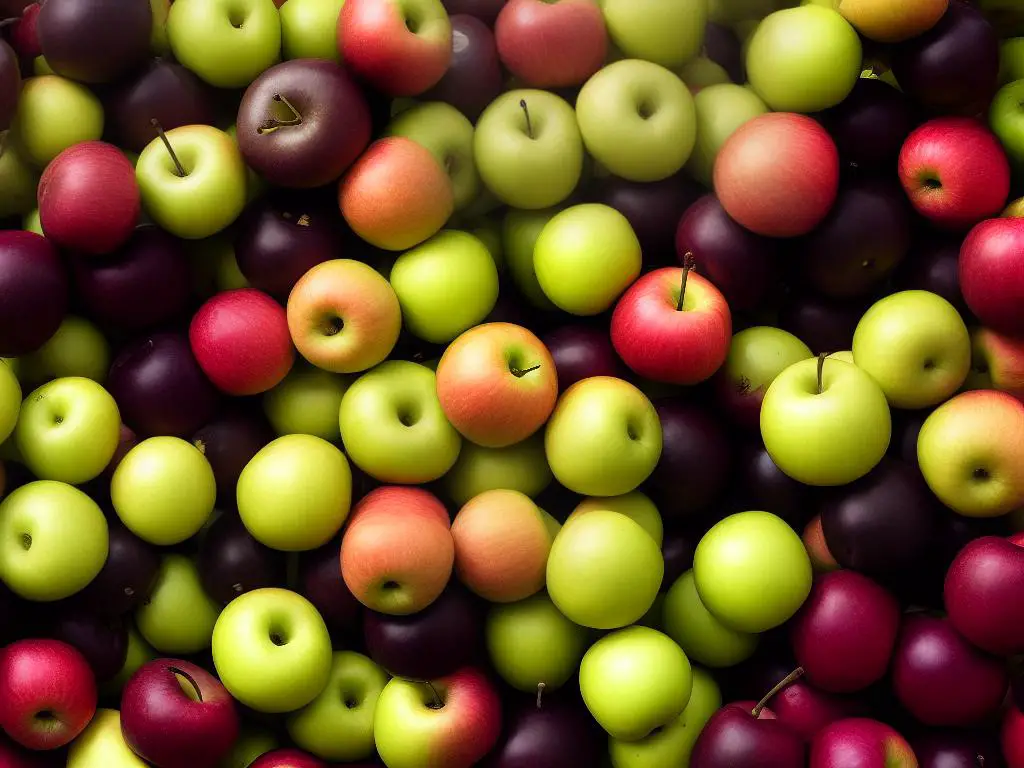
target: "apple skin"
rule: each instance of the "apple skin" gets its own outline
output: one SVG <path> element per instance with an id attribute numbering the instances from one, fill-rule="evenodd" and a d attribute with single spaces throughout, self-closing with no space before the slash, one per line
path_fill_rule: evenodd
<path id="1" fill-rule="evenodd" d="M 791 296 L 783 305 L 779 315 L 779 327 L 790 332 L 805 342 L 814 354 L 832 354 L 838 350 L 850 350 L 856 327 L 866 307 L 859 301 L 846 301 L 828 300 L 810 293 L 805 292 Z"/>
<path id="2" fill-rule="evenodd" d="M 675 236 L 680 219 L 703 193 L 703 188 L 684 172 L 656 182 L 635 182 L 611 175 L 600 181 L 597 190 L 597 201 L 616 209 L 628 219 L 640 243 L 646 263 L 662 264 L 670 262 L 674 251 Z"/>
<path id="3" fill-rule="evenodd" d="M 152 9 L 149 0 L 94 0 L 88 3 L 67 2 L 43 3 L 36 20 L 36 31 L 42 54 L 51 68 L 58 74 L 82 82 L 95 84 L 112 82 L 129 73 L 144 61 L 149 53 L 153 19 Z"/>
<path id="4" fill-rule="evenodd" d="M 970 309 L 987 327 L 1010 336 L 1024 335 L 1024 323 L 1016 311 L 1019 301 L 1024 299 L 1024 284 L 1016 277 L 1021 244 L 1024 243 L 1024 218 L 999 218 L 981 222 L 971 230 L 961 247 L 959 265 L 959 278 L 964 300 Z"/>
<path id="5" fill-rule="evenodd" d="M 612 43 L 626 57 L 647 60 L 671 69 L 680 67 L 699 53 L 709 15 L 708 3 L 702 2 L 682 2 L 665 4 L 656 0 L 610 0 L 601 4 Z"/>
<path id="6" fill-rule="evenodd" d="M 714 168 L 714 188 L 724 209 L 735 220 L 755 233 L 771 237 L 791 237 L 806 234 L 819 225 L 832 207 L 838 194 L 839 178 L 839 155 L 835 144 L 823 127 L 809 117 L 787 113 L 771 113 L 754 118 L 735 131 L 720 149 Z"/>
<path id="7" fill-rule="evenodd" d="M 239 595 L 259 588 L 283 586 L 285 580 L 286 563 L 284 554 L 264 546 L 247 531 L 240 518 L 230 513 L 222 513 L 203 533 L 199 548 L 197 563 L 203 588 L 209 596 L 225 605 Z"/>
<path id="8" fill-rule="evenodd" d="M 0 216 L 7 218 L 14 216 L 25 216 L 24 228 L 41 235 L 41 227 L 38 223 L 36 196 L 39 177 L 39 173 L 29 162 L 20 149 L 9 142 L 0 150 L 0 187 L 4 193 L 0 203 Z M 29 218 L 34 218 L 35 226 L 29 227 Z"/>
<path id="9" fill-rule="evenodd" d="M 1021 710 L 1016 707 L 1009 707 L 1004 717 L 1001 733 L 1002 750 L 1010 768 L 1021 768 L 1024 764 L 1024 715 Z"/>
<path id="10" fill-rule="evenodd" d="M 694 662 L 713 668 L 723 668 L 735 666 L 750 657 L 758 647 L 759 636 L 733 630 L 719 622 L 701 602 L 696 590 L 692 568 L 676 580 L 665 595 L 661 624 L 664 630 Z"/>
<path id="11" fill-rule="evenodd" d="M 603 757 L 605 734 L 598 728 L 581 703 L 567 696 L 544 697 L 539 708 L 533 700 L 521 702 L 508 717 L 501 741 L 484 764 L 489 768 L 562 768 L 567 765 L 600 765 Z"/>
<path id="12" fill-rule="evenodd" d="M 907 96 L 887 82 L 878 78 L 860 77 L 847 97 L 841 103 L 819 115 L 836 142 L 845 168 L 872 173 L 887 171 L 895 164 L 901 147 L 915 125 L 914 109 Z"/>
<path id="13" fill-rule="evenodd" d="M 861 714 L 864 708 L 857 699 L 829 694 L 816 689 L 804 680 L 796 680 L 788 685 L 769 700 L 769 705 L 778 722 L 799 735 L 807 742 L 811 742 L 816 734 L 832 723 Z"/>
<path id="14" fill-rule="evenodd" d="M 9 736 L 23 746 L 35 750 L 55 749 L 70 743 L 84 730 L 96 711 L 97 695 L 93 673 L 83 656 L 71 646 L 55 640 L 29 639 L 7 645 L 0 654 L 0 725 Z"/>
<path id="15" fill-rule="evenodd" d="M 104 618 L 86 613 L 76 608 L 71 608 L 56 620 L 46 631 L 46 635 L 76 648 L 85 658 L 92 670 L 97 683 L 111 682 L 126 665 L 129 640 L 128 623 L 120 617 Z"/>
<path id="16" fill-rule="evenodd" d="M 848 718 L 826 726 L 813 739 L 810 750 L 810 768 L 837 768 L 841 766 L 854 764 L 863 768 L 917 768 L 918 762 L 913 750 L 904 737 L 888 725 L 875 720 L 864 718 Z"/>
<path id="17" fill-rule="evenodd" d="M 159 559 L 154 549 L 129 531 L 123 524 L 111 522 L 108 531 L 108 555 L 99 573 L 85 588 L 75 596 L 75 601 L 84 607 L 89 613 L 105 617 L 114 617 L 126 615 L 147 598 L 156 578 L 159 565 Z"/>
<path id="18" fill-rule="evenodd" d="M 689 764 L 695 768 L 725 768 L 729 766 L 756 765 L 760 768 L 799 768 L 806 765 L 807 747 L 802 739 L 768 714 L 768 710 L 762 710 L 759 717 L 754 717 L 752 708 L 741 702 L 729 704 L 717 711 L 704 726 L 693 747 Z"/>
<path id="19" fill-rule="evenodd" d="M 327 764 L 310 754 L 297 749 L 288 748 L 274 750 L 258 756 L 247 768 L 327 768 Z M 354 768 L 360 768 L 360 766 L 354 766 Z"/>
<path id="20" fill-rule="evenodd" d="M 16 53 L 5 41 L 0 41 L 0 131 L 8 129 L 16 111 L 17 102 L 21 87 L 21 75 Z"/>
<path id="21" fill-rule="evenodd" d="M 285 8 L 283 3 L 275 1 L 280 10 L 282 41 L 282 57 L 289 60 L 300 59 L 321 59 L 340 63 L 340 55 L 337 44 L 337 23 L 344 0 L 299 0 Z"/>
<path id="22" fill-rule="evenodd" d="M 56 246 L 42 236 L 31 232 L 9 230 L 0 232 L 0 294 L 6 297 L 0 309 L 0 357 L 15 357 L 32 352 L 40 347 L 57 331 L 67 312 L 69 292 L 68 278 Z"/>
<path id="23" fill-rule="evenodd" d="M 41 170 L 62 151 L 80 142 L 101 139 L 104 126 L 104 116 L 101 102 L 87 87 L 64 78 L 52 74 L 28 78 L 23 82 L 16 112 L 11 127 L 10 138 L 14 140 L 25 159 Z"/>
<path id="24" fill-rule="evenodd" d="M 499 59 L 494 35 L 489 26 L 479 18 L 449 9 L 452 29 L 452 56 L 447 70 L 437 84 L 423 95 L 423 100 L 438 100 L 452 105 L 474 122 L 483 111 L 503 90 L 504 76 Z"/>
<path id="25" fill-rule="evenodd" d="M 270 427 L 262 418 L 243 410 L 223 410 L 220 415 L 205 424 L 191 436 L 191 442 L 205 455 L 213 470 L 217 487 L 217 504 L 220 509 L 231 509 L 235 507 L 237 481 L 243 469 L 258 452 L 276 437 Z"/>
<path id="26" fill-rule="evenodd" d="M 965 320 L 971 316 L 964 300 L 959 281 L 959 257 L 962 238 L 943 235 L 938 237 L 921 237 L 917 239 L 907 257 L 893 275 L 893 286 L 899 290 L 922 290 L 937 294 L 951 303 Z"/>
<path id="27" fill-rule="evenodd" d="M 552 357 L 556 369 L 559 391 L 563 392 L 578 381 L 595 376 L 622 376 L 622 365 L 611 344 L 607 334 L 593 327 L 581 325 L 566 325 L 549 332 L 541 339 Z"/>
<path id="28" fill-rule="evenodd" d="M 543 435 L 537 434 L 526 440 L 508 447 L 497 449 L 485 448 L 464 440 L 457 462 L 443 478 L 443 484 L 447 497 L 457 506 L 461 506 L 480 493 L 496 489 L 516 490 L 534 499 L 549 486 L 554 478 L 545 458 Z"/>
<path id="29" fill-rule="evenodd" d="M 347 640 L 357 636 L 361 628 L 362 607 L 349 590 L 342 577 L 339 562 L 341 535 L 319 548 L 300 553 L 298 557 L 298 583 L 295 589 L 315 606 L 324 620 L 333 639 Z"/>
<path id="30" fill-rule="evenodd" d="M 736 451 L 735 467 L 746 501 L 746 508 L 765 510 L 777 515 L 798 528 L 807 518 L 813 499 L 811 489 L 786 475 L 774 462 L 762 443 L 758 441 L 743 441 Z"/>

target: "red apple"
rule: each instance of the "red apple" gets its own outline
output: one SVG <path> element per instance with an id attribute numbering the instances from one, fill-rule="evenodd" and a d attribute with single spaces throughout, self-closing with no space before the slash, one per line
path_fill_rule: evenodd
<path id="1" fill-rule="evenodd" d="M 1024 339 L 1008 336 L 986 328 L 977 328 L 972 333 L 973 374 L 967 382 L 972 385 L 992 388 L 1008 393 L 1019 399 L 1024 401 Z"/>
<path id="2" fill-rule="evenodd" d="M 205 670 L 189 662 L 172 659 L 158 659 L 141 666 L 125 685 L 121 698 L 120 717 L 122 733 L 128 746 L 143 759 L 162 768 L 212 768 L 230 749 L 238 735 L 239 721 L 233 699 L 218 679 Z"/>
<path id="3" fill-rule="evenodd" d="M 42 51 L 37 32 L 37 21 L 41 6 L 41 2 L 32 2 L 25 6 L 18 21 L 13 25 L 10 36 L 10 43 L 20 58 L 26 61 L 31 61 L 42 55 Z"/>
<path id="4" fill-rule="evenodd" d="M 944 229 L 965 230 L 986 218 L 999 215 L 1005 205 L 1010 189 L 1010 169 L 1008 160 L 997 138 L 984 124 L 972 118 L 960 117 L 944 117 L 929 121 L 912 132 L 901 149 L 899 161 L 899 177 L 916 211 Z"/>
<path id="5" fill-rule="evenodd" d="M 778 722 L 808 741 L 829 724 L 856 715 L 862 708 L 861 704 L 855 700 L 822 692 L 803 680 L 797 680 L 786 686 L 770 700 L 770 706 Z"/>
<path id="6" fill-rule="evenodd" d="M 95 680 L 89 664 L 79 651 L 64 642 L 46 639 L 27 639 L 12 643 L 0 652 L 0 726 L 13 739 L 23 746 L 36 750 L 56 749 L 69 743 L 85 729 L 96 711 L 97 695 Z"/>
<path id="7" fill-rule="evenodd" d="M 69 300 L 69 281 L 60 254 L 52 242 L 37 233 L 18 230 L 0 231 L 0 351 L 0 357 L 16 357 L 36 351 L 57 331 L 67 312 Z"/>
<path id="8" fill-rule="evenodd" d="M 197 311 L 190 324 L 189 339 L 193 354 L 206 375 L 220 390 L 232 395 L 251 395 L 265 392 L 278 384 L 290 372 L 295 356 L 284 308 L 267 295 L 257 290 L 245 288 L 223 292 L 210 299 Z"/>
<path id="9" fill-rule="evenodd" d="M 507 69 L 529 87 L 552 88 L 580 85 L 604 65 L 608 47 L 608 35 L 600 6 L 589 0 L 509 0 L 499 14 L 494 28 L 499 56 Z"/>
<path id="10" fill-rule="evenodd" d="M 667 267 L 655 270 L 639 278 L 618 301 L 612 316 L 610 332 L 614 348 L 623 361 L 638 375 L 659 382 L 684 385 L 695 384 L 710 378 L 725 362 L 732 333 L 732 321 L 729 307 L 723 295 L 710 281 L 691 271 L 692 262 L 682 269 Z"/>
<path id="11" fill-rule="evenodd" d="M 279 749 L 262 755 L 249 765 L 249 768 L 327 768 L 327 764 L 312 755 L 297 749 Z"/>
<path id="12" fill-rule="evenodd" d="M 60 751 L 39 752 L 27 750 L 16 743 L 0 730 L 0 765 L 4 768 L 61 768 L 66 764 Z"/>
<path id="13" fill-rule="evenodd" d="M 1019 310 L 1024 303 L 1024 218 L 997 218 L 982 222 L 972 229 L 960 248 L 959 277 L 964 298 L 969 308 L 985 325 L 998 332 L 1015 336 L 1024 335 L 1024 314 Z"/>
<path id="14" fill-rule="evenodd" d="M 913 768 L 918 768 L 917 759 L 907 740 L 891 727 L 878 721 L 864 718 L 849 718 L 829 725 L 815 736 L 812 743 L 809 768 Z"/>
<path id="15" fill-rule="evenodd" d="M 108 254 L 126 242 L 135 227 L 141 208 L 140 193 L 132 164 L 116 146 L 100 141 L 86 141 L 65 149 L 46 167 L 39 182 L 38 193 L 40 222 L 46 236 L 59 246 L 90 254 Z"/>
<path id="16" fill-rule="evenodd" d="M 1003 753 L 1009 768 L 1024 768 L 1024 713 L 1015 706 L 1010 706 L 1004 716 L 1001 733 L 1001 741 Z"/>

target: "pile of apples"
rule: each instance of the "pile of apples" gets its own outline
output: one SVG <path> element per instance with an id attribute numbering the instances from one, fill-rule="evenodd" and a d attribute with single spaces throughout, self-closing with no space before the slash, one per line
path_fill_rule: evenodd
<path id="1" fill-rule="evenodd" d="M 1017 0 L 0 0 L 0 767 L 5 768 L 370 768 L 1024 768 L 1024 6 Z"/>

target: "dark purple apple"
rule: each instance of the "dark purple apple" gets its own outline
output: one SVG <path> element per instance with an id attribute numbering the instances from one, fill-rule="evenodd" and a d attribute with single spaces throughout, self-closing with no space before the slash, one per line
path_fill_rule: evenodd
<path id="1" fill-rule="evenodd" d="M 191 289 L 189 263 L 184 243 L 155 226 L 147 225 L 136 229 L 126 243 L 112 255 L 75 257 L 72 261 L 75 289 L 86 310 L 100 322 L 120 329 L 139 330 L 152 327 L 170 320 L 186 309 Z"/>
<path id="2" fill-rule="evenodd" d="M 225 605 L 239 595 L 258 588 L 283 586 L 286 566 L 284 553 L 268 548 L 251 536 L 240 519 L 234 513 L 223 513 L 204 534 L 199 547 L 198 568 L 204 590 L 212 597 Z"/>
<path id="3" fill-rule="evenodd" d="M 124 347 L 111 366 L 106 386 L 119 405 L 122 420 L 141 438 L 157 435 L 187 437 L 212 418 L 218 403 L 217 391 L 205 376 L 192 354 L 188 338 L 180 333 L 162 332 L 140 338 Z"/>
<path id="4" fill-rule="evenodd" d="M 998 768 L 1004 764 L 997 739 L 989 733 L 957 730 L 934 730 L 920 735 L 911 740 L 911 746 L 917 758 L 919 768 Z"/>
<path id="5" fill-rule="evenodd" d="M 691 205 L 679 222 L 676 237 L 676 255 L 681 261 L 687 253 L 693 254 L 698 272 L 709 279 L 724 295 L 733 311 L 752 311 L 761 307 L 772 292 L 776 290 L 778 281 L 775 273 L 778 248 L 776 243 L 753 233 L 741 226 L 730 217 L 714 195 L 706 195 Z"/>
<path id="6" fill-rule="evenodd" d="M 606 748 L 604 737 L 581 704 L 570 698 L 559 696 L 543 699 L 539 708 L 534 701 L 521 704 L 508 718 L 502 740 L 484 763 L 487 768 L 564 768 L 568 766 L 599 766 Z"/>
<path id="7" fill-rule="evenodd" d="M 334 638 L 352 638 L 358 635 L 363 608 L 349 590 L 341 576 L 340 563 L 340 536 L 318 549 L 300 553 L 299 558 L 299 585 L 297 591 L 305 597 L 317 608 Z"/>
<path id="8" fill-rule="evenodd" d="M 664 563 L 663 589 L 668 589 L 683 573 L 692 568 L 696 544 L 699 537 L 695 537 L 686 532 L 668 531 L 664 536 L 662 547 L 662 551 Z"/>
<path id="9" fill-rule="evenodd" d="M 20 69 L 16 53 L 4 40 L 0 39 L 0 131 L 8 130 L 15 113 L 20 92 L 21 82 Z"/>
<path id="10" fill-rule="evenodd" d="M 822 121 L 834 139 L 845 164 L 856 171 L 893 173 L 900 150 L 914 125 L 914 113 L 910 100 L 901 92 L 879 78 L 859 78 L 848 97 L 838 105 L 822 114 Z"/>
<path id="11" fill-rule="evenodd" d="M 146 59 L 149 53 L 153 22 L 150 0 L 47 0 L 42 5 L 37 22 L 37 32 L 40 45 L 47 62 L 56 73 L 81 82 L 98 84 L 112 82 L 129 73 Z"/>
<path id="12" fill-rule="evenodd" d="M 122 618 L 102 618 L 96 615 L 75 611 L 57 617 L 50 635 L 54 638 L 77 648 L 90 665 L 98 682 L 109 680 L 116 676 L 124 665 L 127 656 L 128 644 L 128 626 Z"/>
<path id="13" fill-rule="evenodd" d="M 674 264 L 676 234 L 682 216 L 702 194 L 702 187 L 681 173 L 661 181 L 644 183 L 630 181 L 616 177 L 608 177 L 601 184 L 596 196 L 598 201 L 619 211 L 628 219 L 642 246 L 645 266 Z"/>
<path id="14" fill-rule="evenodd" d="M 737 463 L 738 481 L 747 507 L 770 512 L 786 520 L 798 530 L 806 523 L 813 510 L 811 505 L 813 497 L 811 489 L 786 475 L 775 463 L 761 442 L 747 442 L 738 449 Z"/>
<path id="15" fill-rule="evenodd" d="M 326 185 L 340 177 L 367 146 L 371 137 L 371 117 L 366 99 L 356 82 L 340 64 L 325 60 L 297 59 L 278 64 L 263 72 L 246 90 L 238 110 L 237 133 L 239 147 L 249 166 L 273 185 L 294 188 L 311 188 Z"/>
<path id="16" fill-rule="evenodd" d="M 392 675 L 417 679 L 432 679 L 446 676 L 476 660 L 483 650 L 483 620 L 481 605 L 469 592 L 457 585 L 451 583 L 436 601 L 421 612 L 406 616 L 395 616 L 366 611 L 364 618 L 364 636 L 368 655 Z"/>
<path id="17" fill-rule="evenodd" d="M 542 340 L 552 355 L 556 366 L 559 389 L 563 391 L 583 379 L 596 376 L 620 377 L 622 373 L 622 365 L 611 344 L 608 333 L 593 327 L 580 325 L 569 325 L 554 330 L 545 335 Z"/>
<path id="18" fill-rule="evenodd" d="M 35 351 L 55 333 L 63 320 L 68 309 L 69 291 L 67 275 L 56 248 L 42 236 L 28 231 L 9 230 L 0 232 L 0 357 L 16 357 Z"/>
<path id="19" fill-rule="evenodd" d="M 919 238 L 906 259 L 894 275 L 894 286 L 900 290 L 923 290 L 938 294 L 954 305 L 964 318 L 969 318 L 969 312 L 960 289 L 959 274 L 959 256 L 961 243 L 959 239 L 932 236 Z"/>
<path id="20" fill-rule="evenodd" d="M 734 703 L 725 706 L 713 715 L 704 727 L 694 745 L 689 764 L 695 768 L 736 768 L 740 766 L 757 766 L 761 768 L 803 768 L 806 764 L 806 745 L 802 738 L 775 719 L 756 716 L 751 708 L 742 703 Z"/>
<path id="21" fill-rule="evenodd" d="M 189 70 L 179 64 L 163 59 L 154 59 L 136 75 L 114 89 L 106 99 L 108 128 L 114 141 L 117 145 L 134 152 L 140 152 L 158 136 L 151 122 L 155 118 L 166 132 L 180 126 L 199 124 L 214 124 L 213 91 Z"/>
<path id="22" fill-rule="evenodd" d="M 492 26 L 507 0 L 442 0 L 442 4 L 450 16 L 464 14 L 474 17 Z"/>
<path id="23" fill-rule="evenodd" d="M 855 329 L 866 308 L 859 302 L 843 302 L 826 299 L 809 294 L 790 298 L 782 307 L 779 318 L 779 326 L 800 338 L 811 350 L 814 354 L 832 353 L 851 349 Z"/>
<path id="24" fill-rule="evenodd" d="M 265 446 L 275 438 L 275 434 L 261 413 L 238 409 L 234 409 L 223 412 L 192 435 L 192 442 L 204 453 L 214 472 L 217 486 L 218 504 L 223 508 L 234 509 L 236 504 L 236 487 L 238 478 L 247 463 Z"/>
<path id="25" fill-rule="evenodd" d="M 892 71 L 905 94 L 921 106 L 940 114 L 955 113 L 974 114 L 985 108 L 997 89 L 1000 64 L 999 38 L 996 31 L 981 10 L 961 0 L 951 0 L 947 12 L 933 28 L 921 35 L 895 46 L 891 58 Z"/>
<path id="26" fill-rule="evenodd" d="M 745 62 L 743 53 L 742 44 L 735 32 L 727 26 L 711 22 L 705 26 L 704 47 L 704 55 L 725 69 L 733 83 L 742 84 L 746 82 Z"/>
<path id="27" fill-rule="evenodd" d="M 110 521 L 108 525 L 109 548 L 107 558 L 99 573 L 74 599 L 85 611 L 107 617 L 123 616 L 139 605 L 149 594 L 154 584 L 159 568 L 159 557 L 151 545 L 137 537 L 120 522 Z"/>
<path id="28" fill-rule="evenodd" d="M 920 431 L 930 411 L 922 413 L 915 411 L 894 411 L 892 423 L 892 436 L 890 442 L 890 453 L 900 458 L 908 465 L 918 470 L 917 444 Z"/>
<path id="29" fill-rule="evenodd" d="M 878 179 L 852 179 L 844 184 L 834 205 L 825 219 L 801 244 L 802 273 L 812 287 L 826 296 L 843 299 L 865 296 L 881 285 L 906 256 L 911 244 L 911 211 L 905 193 L 894 181 Z"/>
<path id="30" fill-rule="evenodd" d="M 425 94 L 423 98 L 445 102 L 453 106 L 474 122 L 486 107 L 501 93 L 504 85 L 503 76 L 493 33 L 486 23 L 473 16 L 459 13 L 449 17 L 452 28 L 452 57 L 446 73 L 436 85 Z"/>

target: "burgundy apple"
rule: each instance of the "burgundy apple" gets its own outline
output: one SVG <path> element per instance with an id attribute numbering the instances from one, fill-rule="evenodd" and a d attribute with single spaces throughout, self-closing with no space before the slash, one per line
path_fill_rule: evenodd
<path id="1" fill-rule="evenodd" d="M 300 553 L 299 558 L 299 582 L 297 591 L 309 600 L 319 611 L 334 638 L 349 638 L 358 633 L 362 607 L 346 586 L 340 572 L 340 536 L 318 549 Z"/>
<path id="2" fill-rule="evenodd" d="M 841 158 L 846 165 L 860 171 L 889 173 L 894 166 L 903 143 L 914 126 L 914 112 L 910 100 L 900 91 L 880 78 L 858 78 L 853 89 L 842 103 L 822 114 L 822 118 L 836 142 Z"/>
<path id="3" fill-rule="evenodd" d="M 452 32 L 452 57 L 447 71 L 438 83 L 424 95 L 422 99 L 442 101 L 454 106 L 471 120 L 476 120 L 482 112 L 503 90 L 503 74 L 497 51 L 494 34 L 485 22 L 471 15 L 455 14 L 450 17 Z"/>
<path id="4" fill-rule="evenodd" d="M 1004 715 L 1001 733 L 1001 741 L 1002 751 L 1008 764 L 1009 768 L 1022 768 L 1024 764 L 1024 712 L 1014 706 L 1010 706 Z"/>
<path id="5" fill-rule="evenodd" d="M 16 357 L 35 351 L 56 332 L 67 312 L 69 288 L 66 273 L 57 250 L 49 240 L 35 233 L 17 230 L 0 231 L 0 357 Z"/>
<path id="6" fill-rule="evenodd" d="M 716 712 L 706 724 L 694 744 L 689 763 L 694 768 L 733 768 L 737 766 L 757 766 L 761 768 L 805 768 L 807 749 L 802 738 L 771 716 L 763 717 L 764 704 L 760 703 L 751 709 L 748 702 L 737 702 L 725 706 Z"/>
<path id="7" fill-rule="evenodd" d="M 22 61 L 32 61 L 42 54 L 37 31 L 37 22 L 42 3 L 36 2 L 24 3 L 24 0 L 13 0 L 14 6 L 23 6 L 22 10 L 18 11 L 16 7 L 12 8 L 10 18 L 18 18 L 17 22 L 11 27 L 10 44 Z"/>
<path id="8" fill-rule="evenodd" d="M 726 70 L 733 83 L 742 84 L 746 82 L 745 62 L 741 42 L 736 34 L 731 28 L 711 21 L 705 26 L 704 45 L 704 55 Z"/>
<path id="9" fill-rule="evenodd" d="M 664 563 L 664 570 L 662 586 L 666 591 L 683 573 L 692 568 L 697 539 L 688 533 L 676 531 L 667 531 L 663 537 L 662 552 Z"/>
<path id="10" fill-rule="evenodd" d="M 953 731 L 945 729 L 926 733 L 913 739 L 911 743 L 920 768 L 989 768 L 1003 764 L 1002 757 L 999 753 L 998 741 L 987 734 L 974 733 L 969 731 Z"/>
<path id="11" fill-rule="evenodd" d="M 761 442 L 749 442 L 742 445 L 738 451 L 737 466 L 739 485 L 749 508 L 771 512 L 799 528 L 805 523 L 809 513 L 812 496 L 811 489 L 786 475 L 775 463 Z"/>
<path id="12" fill-rule="evenodd" d="M 218 503 L 221 507 L 233 509 L 236 503 L 236 487 L 238 478 L 247 463 L 265 446 L 276 437 L 261 413 L 233 409 L 223 412 L 192 435 L 192 442 L 204 453 L 214 472 L 217 486 Z"/>
<path id="13" fill-rule="evenodd" d="M 508 717 L 502 740 L 484 764 L 488 768 L 563 768 L 567 766 L 596 766 L 601 764 L 601 757 L 605 750 L 604 739 L 586 711 L 578 702 L 560 696 L 544 699 L 539 707 L 533 701 L 522 705 Z"/>
<path id="14" fill-rule="evenodd" d="M 804 680 L 796 680 L 786 686 L 771 699 L 769 704 L 778 722 L 808 742 L 825 726 L 845 718 L 852 717 L 863 711 L 863 705 L 855 699 L 826 693 L 814 687 Z"/>
<path id="15" fill-rule="evenodd" d="M 681 218 L 701 195 L 701 187 L 688 177 L 681 173 L 661 181 L 646 183 L 634 182 L 611 176 L 603 180 L 597 194 L 598 201 L 616 209 L 628 219 L 642 246 L 645 266 L 674 264 L 674 246 L 676 234 Z"/>
<path id="16" fill-rule="evenodd" d="M 208 594 L 225 605 L 240 594 L 259 588 L 283 586 L 286 562 L 284 553 L 266 547 L 249 534 L 240 518 L 231 513 L 223 513 L 206 531 L 200 544 L 198 560 L 198 567 L 203 587 Z"/>
<path id="17" fill-rule="evenodd" d="M 843 302 L 826 299 L 809 294 L 793 296 L 782 307 L 779 318 L 779 326 L 795 335 L 807 344 L 814 354 L 831 353 L 850 349 L 855 329 L 866 308 L 859 302 Z"/>
<path id="18" fill-rule="evenodd" d="M 125 664 L 128 648 L 128 626 L 120 617 L 102 618 L 96 615 L 79 611 L 74 611 L 58 617 L 50 633 L 52 637 L 76 648 L 87 660 L 98 682 L 103 682 L 114 678 Z"/>
<path id="19" fill-rule="evenodd" d="M 442 0 L 442 4 L 446 9 L 450 16 L 463 14 L 475 17 L 488 25 L 492 25 L 505 4 L 506 0 Z"/>
<path id="20" fill-rule="evenodd" d="M 327 764 L 312 755 L 297 749 L 280 749 L 262 755 L 249 765 L 249 768 L 327 768 Z"/>
<path id="21" fill-rule="evenodd" d="M 6 768 L 64 768 L 66 761 L 65 757 L 60 750 L 41 752 L 36 752 L 25 749 L 9 738 L 4 732 L 0 729 L 0 764 Z"/>
<path id="22" fill-rule="evenodd" d="M 608 333 L 593 327 L 578 325 L 567 325 L 550 332 L 541 338 L 551 354 L 556 366 L 559 389 L 563 391 L 582 379 L 597 376 L 621 377 L 622 373 L 622 365 L 613 348 Z"/>
<path id="23" fill-rule="evenodd" d="M 985 326 L 1006 335 L 1018 336 L 1024 333 L 1024 321 L 1019 310 L 1024 297 L 1024 281 L 1022 277 L 1021 264 L 1024 257 L 1024 218 L 999 218 L 983 221 L 972 229 L 962 245 L 959 260 L 959 282 L 966 304 Z"/>
<path id="24" fill-rule="evenodd" d="M 954 628 L 948 620 L 924 615 L 910 615 L 905 618 L 897 643 L 892 668 L 893 690 L 902 705 L 921 723 L 932 726 L 957 727 L 974 725 L 995 714 L 1001 705 L 1008 688 L 1008 678 L 1004 662 L 973 647 Z"/>
<path id="25" fill-rule="evenodd" d="M 906 259 L 894 275 L 894 286 L 899 290 L 925 290 L 941 296 L 955 306 L 962 315 L 969 313 L 960 288 L 959 277 L 959 255 L 961 243 L 958 238 L 940 237 L 922 237 L 915 243 Z"/>
<path id="26" fill-rule="evenodd" d="M 155 581 L 159 567 L 159 557 L 152 546 L 137 537 L 120 522 L 108 521 L 108 536 L 109 542 L 107 558 L 99 574 L 73 599 L 91 614 L 107 617 L 123 616 L 139 605 L 150 593 Z"/>
<path id="27" fill-rule="evenodd" d="M 164 332 L 142 337 L 124 347 L 112 364 L 105 386 L 118 403 L 123 421 L 142 438 L 157 435 L 188 437 L 213 416 L 218 400 L 216 391 L 204 374 L 193 356 L 187 338 L 178 333 Z"/>
<path id="28" fill-rule="evenodd" d="M 16 53 L 4 40 L 0 39 L 0 131 L 8 130 L 15 113 L 21 85 L 21 75 Z"/>
<path id="29" fill-rule="evenodd" d="M 190 270 L 184 243 L 155 226 L 147 225 L 135 229 L 126 243 L 111 255 L 73 258 L 72 263 L 76 292 L 89 314 L 101 322 L 120 329 L 137 330 L 152 327 L 172 319 L 185 309 L 190 295 Z"/>
<path id="30" fill-rule="evenodd" d="M 47 0 L 42 4 L 37 23 L 37 32 L 42 52 L 51 68 L 58 74 L 87 83 L 110 83 L 128 73 L 145 60 L 149 52 L 153 21 L 150 0 Z"/>

